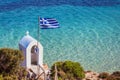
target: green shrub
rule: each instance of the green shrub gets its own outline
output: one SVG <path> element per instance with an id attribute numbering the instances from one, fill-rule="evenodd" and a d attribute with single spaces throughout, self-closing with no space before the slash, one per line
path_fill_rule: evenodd
<path id="1" fill-rule="evenodd" d="M 112 75 L 118 77 L 120 77 L 120 71 L 115 71 L 117 72 L 113 72 Z"/>
<path id="2" fill-rule="evenodd" d="M 23 59 L 23 55 L 21 51 L 8 48 L 4 48 L 0 49 L 0 74 L 9 74 L 7 73 L 12 74 L 15 72 L 17 72 L 18 68 L 20 67 L 20 63 L 22 62 L 24 58 Z"/>
<path id="3" fill-rule="evenodd" d="M 120 78 L 118 77 L 116 77 L 111 75 L 109 76 L 108 76 L 106 80 L 120 80 Z"/>
<path id="4" fill-rule="evenodd" d="M 6 75 L 8 76 L 4 76 L 3 79 L 4 80 L 18 80 L 18 77 L 15 75 Z"/>
<path id="5" fill-rule="evenodd" d="M 20 79 L 21 80 L 22 80 L 22 78 L 26 76 L 27 74 L 26 70 L 22 67 L 20 65 L 24 58 L 23 53 L 21 51 L 8 48 L 3 48 L 1 49 L 0 50 L 0 74 L 3 74 L 1 75 L 0 76 L 0 80 L 3 80 L 1 79 L 6 80 L 18 80 L 19 77 Z"/>
<path id="6" fill-rule="evenodd" d="M 60 78 L 59 76 L 58 80 L 62 80 L 61 76 Z"/>
<path id="7" fill-rule="evenodd" d="M 0 76 L 0 80 L 3 80 L 3 76 L 1 74 Z"/>
<path id="8" fill-rule="evenodd" d="M 98 77 L 102 79 L 106 79 L 109 75 L 109 73 L 105 72 L 101 72 L 103 73 L 100 73 Z"/>
<path id="9" fill-rule="evenodd" d="M 80 64 L 78 62 L 66 61 L 63 63 L 63 70 L 67 73 L 72 73 L 71 76 L 73 75 L 73 76 L 77 78 L 77 77 L 80 78 L 84 78 L 85 76 L 84 71 Z"/>
<path id="10" fill-rule="evenodd" d="M 70 80 L 74 80 L 79 79 L 79 80 L 85 77 L 85 74 L 83 69 L 79 63 L 77 62 L 67 61 L 63 61 L 65 62 L 58 62 L 54 63 L 52 67 L 51 68 L 51 74 L 52 80 L 54 79 L 55 71 L 55 65 L 56 65 L 58 73 L 56 74 L 58 74 L 58 78 L 63 80 L 67 79 Z"/>
<path id="11" fill-rule="evenodd" d="M 11 76 L 6 76 L 5 75 L 4 80 L 13 80 Z"/>
<path id="12" fill-rule="evenodd" d="M 109 77 L 108 75 L 107 80 L 120 80 L 120 71 L 115 71 L 117 72 L 113 72 Z"/>

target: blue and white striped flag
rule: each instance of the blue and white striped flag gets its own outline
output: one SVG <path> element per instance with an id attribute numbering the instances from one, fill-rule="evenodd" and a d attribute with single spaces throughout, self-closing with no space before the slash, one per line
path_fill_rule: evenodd
<path id="1" fill-rule="evenodd" d="M 43 29 L 47 28 L 45 29 L 50 28 L 58 28 L 59 26 L 59 24 L 57 20 L 53 18 L 40 18 L 40 28 L 45 28 Z"/>

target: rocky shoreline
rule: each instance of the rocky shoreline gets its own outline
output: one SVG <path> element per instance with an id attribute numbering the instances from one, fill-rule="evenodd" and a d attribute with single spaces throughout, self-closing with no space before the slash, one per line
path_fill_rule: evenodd
<path id="1" fill-rule="evenodd" d="M 99 73 L 91 71 L 85 71 L 85 78 L 82 80 L 98 80 Z"/>
<path id="2" fill-rule="evenodd" d="M 120 71 L 117 71 L 110 74 L 110 73 L 105 72 L 99 73 L 91 71 L 85 71 L 85 78 L 81 80 L 120 80 Z"/>

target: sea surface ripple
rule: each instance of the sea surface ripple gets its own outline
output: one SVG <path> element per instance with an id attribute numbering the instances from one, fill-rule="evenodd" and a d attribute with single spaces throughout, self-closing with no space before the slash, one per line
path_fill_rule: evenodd
<path id="1" fill-rule="evenodd" d="M 103 2 L 102 1 L 104 0 L 77 0 L 73 1 L 65 0 L 59 0 L 59 2 L 52 0 L 53 2 L 52 4 L 50 1 L 46 2 L 46 0 L 43 0 L 43 4 L 37 0 L 32 0 L 28 1 L 22 0 L 5 0 L 0 3 L 0 48 L 5 47 L 13 48 L 17 48 L 18 50 L 18 44 L 20 40 L 25 34 L 26 31 L 29 31 L 31 36 L 33 36 L 36 40 L 37 38 L 38 22 L 38 16 L 43 17 L 52 17 L 57 19 L 60 24 L 60 28 L 54 29 L 40 29 L 40 41 L 44 48 L 44 63 L 47 63 L 50 67 L 54 62 L 59 61 L 70 60 L 79 62 L 85 69 L 86 70 L 91 70 L 99 72 L 107 71 L 110 72 L 118 70 L 120 70 L 120 38 L 120 4 L 119 6 L 120 0 L 107 0 Z"/>

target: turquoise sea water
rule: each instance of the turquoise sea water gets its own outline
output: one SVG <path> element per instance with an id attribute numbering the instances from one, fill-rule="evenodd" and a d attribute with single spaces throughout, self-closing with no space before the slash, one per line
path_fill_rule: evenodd
<path id="1" fill-rule="evenodd" d="M 49 5 L 43 5 L 47 2 L 44 2 L 44 4 L 38 5 L 37 2 L 30 0 L 31 2 L 20 2 L 22 0 L 14 0 L 8 1 L 6 0 L 0 4 L 0 48 L 5 47 L 14 48 L 18 48 L 18 43 L 21 38 L 25 35 L 26 31 L 29 31 L 31 36 L 32 36 L 37 39 L 38 20 L 38 16 L 45 17 L 52 17 L 57 19 L 60 24 L 61 27 L 56 29 L 44 29 L 40 30 L 40 41 L 44 48 L 44 63 L 48 63 L 50 67 L 54 62 L 58 61 L 69 60 L 80 62 L 82 66 L 83 66 L 85 70 L 91 70 L 95 71 L 100 72 L 106 71 L 111 72 L 118 70 L 120 70 L 120 17 L 120 8 L 119 1 L 115 2 L 110 2 L 109 4 L 107 3 L 113 0 L 107 0 L 108 2 L 102 2 L 102 1 L 98 3 L 93 0 L 94 2 L 95 3 L 90 2 L 86 3 L 81 3 L 83 2 L 77 3 L 78 0 L 75 2 L 69 2 L 66 0 L 66 2 L 62 1 L 55 4 L 57 2 L 51 3 L 46 3 Z M 114 3 L 114 5 L 111 4 Z"/>

